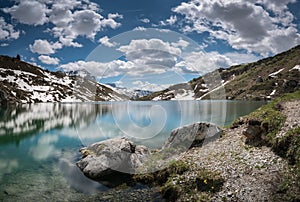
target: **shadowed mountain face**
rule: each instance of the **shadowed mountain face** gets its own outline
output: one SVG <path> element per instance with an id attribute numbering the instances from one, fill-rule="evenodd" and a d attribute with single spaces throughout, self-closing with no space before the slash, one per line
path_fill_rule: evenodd
<path id="1" fill-rule="evenodd" d="M 6 103 L 26 103 L 49 102 L 69 102 L 92 101 L 111 101 L 128 99 L 126 97 L 115 92 L 112 89 L 100 84 L 96 82 L 94 78 L 88 74 L 73 73 L 68 75 L 63 72 L 51 72 L 21 61 L 18 59 L 5 56 L 0 56 L 0 104 L 3 105 Z"/>
<path id="2" fill-rule="evenodd" d="M 172 86 L 166 89 L 141 98 L 138 100 L 168 100 L 191 99 L 195 99 L 199 100 L 204 99 L 221 99 L 254 100 L 258 100 L 273 99 L 289 92 L 293 92 L 300 89 L 300 45 L 273 57 L 266 58 L 253 63 L 243 64 L 231 67 L 226 69 L 221 68 L 189 82 Z M 214 78 L 219 77 L 219 81 Z"/>

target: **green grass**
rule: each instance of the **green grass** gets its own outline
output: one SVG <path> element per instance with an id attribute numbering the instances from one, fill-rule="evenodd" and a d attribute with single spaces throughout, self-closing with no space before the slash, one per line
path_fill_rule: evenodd
<path id="1" fill-rule="evenodd" d="M 208 201 L 212 193 L 216 192 L 220 190 L 224 182 L 219 173 L 200 168 L 197 170 L 190 171 L 194 175 L 188 178 L 187 177 L 189 172 L 191 168 L 187 163 L 181 160 L 172 162 L 167 168 L 153 173 L 138 174 L 133 177 L 134 181 L 145 184 L 149 184 L 158 188 L 163 197 L 168 201 L 184 201 L 188 200 L 193 201 Z"/>
<path id="2" fill-rule="evenodd" d="M 264 144 L 271 147 L 274 152 L 278 155 L 287 160 L 289 164 L 284 176 L 281 180 L 280 184 L 277 190 L 278 194 L 274 196 L 274 201 L 300 201 L 300 126 L 296 127 L 290 130 L 285 134 L 282 137 L 276 138 L 276 135 L 281 128 L 285 122 L 286 118 L 281 112 L 283 103 L 286 102 L 300 99 L 300 91 L 298 91 L 291 93 L 286 94 L 283 96 L 274 100 L 266 105 L 263 106 L 242 119 L 246 120 L 246 122 L 250 120 L 254 120 L 258 121 L 261 125 L 268 124 L 268 129 L 265 136 L 266 138 Z M 237 124 L 239 120 L 237 120 L 231 125 L 233 126 Z"/>
<path id="3" fill-rule="evenodd" d="M 297 92 L 285 94 L 284 96 L 283 96 L 274 100 L 266 105 L 265 105 L 261 107 L 255 111 L 244 117 L 244 119 L 248 121 L 250 120 L 259 122 L 262 128 L 266 128 L 266 134 L 265 134 L 263 139 L 261 139 L 262 143 L 262 145 L 274 146 L 276 143 L 276 135 L 285 122 L 286 118 L 281 112 L 282 108 L 282 103 L 285 102 L 300 99 L 300 91 L 295 91 Z M 230 126 L 238 125 L 238 123 L 239 119 L 235 121 L 234 121 L 232 125 Z"/>

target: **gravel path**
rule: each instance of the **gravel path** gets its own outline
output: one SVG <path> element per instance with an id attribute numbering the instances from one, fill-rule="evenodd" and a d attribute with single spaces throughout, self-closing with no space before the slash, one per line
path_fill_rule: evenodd
<path id="1" fill-rule="evenodd" d="M 188 151 L 183 157 L 185 159 L 195 168 L 200 167 L 220 172 L 225 181 L 224 185 L 221 191 L 217 193 L 213 196 L 212 201 L 274 201 L 276 196 L 276 190 L 280 181 L 283 177 L 288 165 L 286 161 L 272 152 L 270 148 L 266 147 L 253 147 L 245 144 L 245 138 L 242 134 L 242 132 L 245 128 L 245 124 L 240 127 L 235 129 L 226 129 L 225 135 L 216 141 L 203 146 L 199 148 L 194 148 Z M 299 120 L 300 110 L 300 101 L 290 102 L 283 104 L 283 112 L 287 117 L 284 128 L 279 132 L 283 134 L 288 130 L 295 127 L 300 126 Z"/>
<path id="2" fill-rule="evenodd" d="M 300 126 L 300 100 L 292 102 L 287 102 L 283 104 L 283 109 L 282 113 L 287 117 L 286 121 L 284 125 L 281 129 L 277 135 L 277 137 L 279 137 L 283 135 L 289 130 L 293 128 L 298 127 Z"/>

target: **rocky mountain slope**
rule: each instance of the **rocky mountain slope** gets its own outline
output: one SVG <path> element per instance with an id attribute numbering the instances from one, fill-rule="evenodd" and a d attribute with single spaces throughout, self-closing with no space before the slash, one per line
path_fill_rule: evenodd
<path id="1" fill-rule="evenodd" d="M 289 92 L 293 92 L 300 88 L 300 84 L 299 80 L 300 76 L 300 45 L 287 51 L 274 56 L 251 63 L 234 66 L 226 69 L 222 68 L 218 69 L 203 76 L 185 83 L 172 86 L 167 89 L 157 92 L 139 99 L 140 100 L 178 100 L 187 99 L 191 100 L 212 99 L 225 99 L 256 100 L 272 99 Z"/>
<path id="2" fill-rule="evenodd" d="M 85 72 L 72 72 L 69 74 L 62 72 L 51 72 L 19 60 L 19 59 L 6 56 L 0 56 L 0 103 L 4 104 L 7 103 L 26 103 L 49 102 L 70 102 L 93 101 L 114 101 L 127 99 L 127 97 L 117 93 L 108 87 L 100 84 L 92 77 Z"/>

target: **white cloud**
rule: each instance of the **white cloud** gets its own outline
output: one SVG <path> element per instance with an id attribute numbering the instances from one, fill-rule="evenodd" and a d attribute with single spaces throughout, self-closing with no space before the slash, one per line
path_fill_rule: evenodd
<path id="1" fill-rule="evenodd" d="M 166 20 L 166 23 L 170 25 L 176 24 L 175 23 L 177 20 L 177 16 L 170 16 L 170 18 Z"/>
<path id="2" fill-rule="evenodd" d="M 60 61 L 58 58 L 51 57 L 47 55 L 40 55 L 38 58 L 42 63 L 50 65 L 58 65 Z"/>
<path id="3" fill-rule="evenodd" d="M 92 75 L 97 77 L 99 78 L 117 76 L 123 73 L 125 73 L 130 69 L 129 65 L 126 64 L 126 62 L 119 60 L 116 60 L 106 63 L 97 62 L 93 61 L 79 61 L 73 62 L 66 64 L 61 65 L 60 68 L 64 69 L 65 71 L 86 70 L 92 74 Z"/>
<path id="4" fill-rule="evenodd" d="M 122 15 L 118 13 L 109 13 L 106 18 L 100 14 L 101 10 L 98 4 L 91 2 L 88 0 L 59 0 L 55 1 L 37 0 L 24 0 L 20 1 L 16 1 L 16 5 L 9 8 L 4 8 L 3 11 L 9 14 L 20 23 L 31 25 L 42 25 L 49 22 L 49 27 L 53 27 L 46 29 L 65 46 L 82 47 L 76 40 L 79 36 L 82 36 L 93 40 L 97 33 L 106 28 L 116 29 L 117 27 L 121 26 L 121 23 L 117 22 L 117 19 L 123 19 Z M 4 33 L 1 33 L 4 37 Z"/>
<path id="5" fill-rule="evenodd" d="M 110 47 L 115 47 L 116 45 L 116 43 L 114 42 L 110 42 L 110 39 L 106 36 L 103 37 L 99 39 L 99 43 L 100 43 L 105 46 Z"/>
<path id="6" fill-rule="evenodd" d="M 19 31 L 15 31 L 13 25 L 7 23 L 3 17 L 0 17 L 0 40 L 5 40 L 18 39 L 20 34 L 20 32 Z"/>
<path id="7" fill-rule="evenodd" d="M 53 54 L 55 53 L 57 49 L 61 49 L 62 48 L 62 44 L 58 42 L 52 43 L 54 42 L 48 42 L 47 40 L 43 40 L 39 39 L 34 41 L 34 44 L 29 46 L 31 51 L 34 53 L 49 55 L 47 54 Z"/>
<path id="8" fill-rule="evenodd" d="M 187 48 L 185 47 L 189 46 L 190 43 L 182 39 L 179 39 L 178 42 L 174 42 L 170 44 L 173 46 L 176 47 Z"/>
<path id="9" fill-rule="evenodd" d="M 240 64 L 254 62 L 259 60 L 263 58 L 257 56 L 253 54 L 240 53 L 236 52 L 232 52 L 230 53 L 225 53 L 224 56 L 226 56 L 228 59 L 229 57 L 230 63 L 228 64 L 233 65 L 238 65 Z"/>
<path id="10" fill-rule="evenodd" d="M 165 20 L 166 21 L 160 21 L 160 25 L 164 26 L 171 25 L 175 24 L 177 21 L 177 16 L 176 15 L 174 16 L 170 16 L 170 18 Z"/>
<path id="11" fill-rule="evenodd" d="M 60 21 L 61 26 L 57 26 L 52 29 L 54 36 L 59 37 L 60 42 L 66 46 L 81 47 L 82 45 L 73 41 L 79 36 L 85 36 L 93 40 L 98 32 L 105 28 L 110 28 L 115 29 L 121 25 L 121 23 L 116 22 L 115 18 L 122 18 L 122 15 L 118 14 L 108 14 L 108 18 L 105 18 L 101 15 L 93 10 L 77 10 L 73 13 L 69 10 L 68 14 L 64 21 Z"/>
<path id="12" fill-rule="evenodd" d="M 139 26 L 133 29 L 135 31 L 144 31 L 148 30 L 144 27 Z"/>
<path id="13" fill-rule="evenodd" d="M 176 63 L 177 57 L 180 57 L 181 53 L 181 49 L 173 46 L 168 42 L 163 41 L 160 39 L 152 38 L 154 39 L 145 39 L 133 40 L 127 45 L 119 47 L 117 50 L 123 52 L 127 60 L 133 63 L 134 66 L 146 69 L 143 71 L 156 72 L 156 73 L 165 71 L 168 69 L 173 68 Z"/>
<path id="14" fill-rule="evenodd" d="M 185 20 L 185 25 L 183 25 L 183 30 L 187 32 L 195 31 L 199 33 L 209 32 L 214 38 L 227 41 L 229 45 L 236 49 L 244 49 L 250 52 L 256 52 L 265 56 L 271 53 L 277 53 L 287 49 L 300 43 L 300 36 L 295 24 L 293 24 L 294 17 L 288 10 L 287 4 L 292 1 L 274 1 L 268 0 L 255 2 L 251 0 L 247 1 L 237 0 L 233 1 L 221 0 L 205 0 L 201 1 L 195 0 L 181 3 L 178 7 L 173 8 L 173 12 L 183 15 Z M 288 41 L 288 43 L 282 47 L 283 44 L 273 43 L 276 39 L 282 37 Z M 269 10 L 265 10 L 266 7 L 271 10 L 275 15 L 273 17 Z"/>
<path id="15" fill-rule="evenodd" d="M 131 89 L 133 90 L 137 90 L 141 89 L 150 91 L 155 92 L 155 91 L 159 91 L 163 90 L 172 85 L 173 84 L 161 84 L 151 83 L 147 81 L 144 82 L 144 81 L 137 80 L 137 81 L 132 82 L 133 86 L 135 86 Z"/>
<path id="16" fill-rule="evenodd" d="M 180 62 L 176 64 L 177 69 L 176 70 L 177 72 L 198 74 L 202 75 L 208 72 L 210 72 L 218 68 L 223 67 L 228 67 L 232 65 L 232 61 L 227 57 L 216 52 L 210 52 L 208 53 L 200 51 L 198 52 L 193 52 L 189 53 L 184 56 L 183 57 L 183 61 Z"/>
<path id="17" fill-rule="evenodd" d="M 6 47 L 10 45 L 7 43 L 1 43 L 0 46 L 2 47 Z"/>
<path id="18" fill-rule="evenodd" d="M 24 1 L 20 1 L 20 3 L 10 8 L 3 8 L 4 12 L 11 14 L 13 18 L 24 24 L 33 25 L 42 25 L 48 21 L 46 14 L 48 11 L 46 5 L 37 1 L 33 0 L 22 0 Z"/>
<path id="19" fill-rule="evenodd" d="M 181 53 L 181 49 L 173 46 L 168 42 L 166 42 L 160 39 L 154 38 L 152 39 L 146 39 L 132 40 L 129 45 L 121 46 L 118 50 L 125 53 L 126 56 L 129 60 L 132 56 L 134 60 L 136 58 L 134 57 L 143 56 L 140 54 L 143 54 L 143 50 L 150 50 L 166 52 L 170 54 L 176 55 L 180 55 Z M 137 51 L 141 53 L 138 55 L 132 55 L 132 54 L 137 52 Z"/>
<path id="20" fill-rule="evenodd" d="M 120 18 L 118 19 L 123 19 L 123 15 L 122 15 L 118 13 L 113 13 L 115 14 L 110 13 L 109 15 L 108 13 L 108 18 L 111 19 Z"/>
<path id="21" fill-rule="evenodd" d="M 68 46 L 75 47 L 79 48 L 84 46 L 83 45 L 77 42 L 74 42 L 74 38 L 75 38 L 77 37 L 67 36 L 61 36 L 60 35 L 59 40 L 63 45 Z"/>
<path id="22" fill-rule="evenodd" d="M 148 18 L 144 18 L 140 20 L 141 22 L 146 23 L 150 23 L 150 20 Z"/>
<path id="23" fill-rule="evenodd" d="M 79 35 L 86 36 L 92 39 L 93 39 L 96 34 L 99 30 L 101 26 L 100 24 L 101 20 L 103 17 L 99 14 L 94 11 L 88 10 L 81 10 L 79 11 L 75 11 L 73 15 L 73 21 L 70 25 L 70 30 L 76 34 L 74 35 Z"/>

